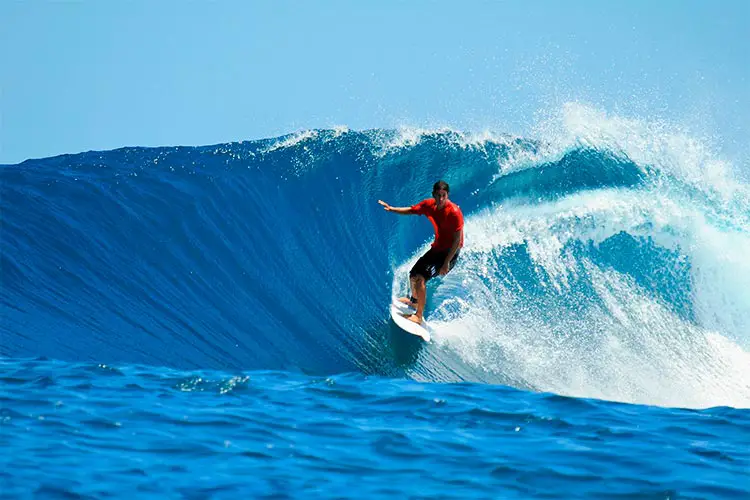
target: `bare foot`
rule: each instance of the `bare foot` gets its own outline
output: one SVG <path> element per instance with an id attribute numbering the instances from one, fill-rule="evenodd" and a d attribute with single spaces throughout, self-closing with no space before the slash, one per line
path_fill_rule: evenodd
<path id="1" fill-rule="evenodd" d="M 416 304 L 411 301 L 410 298 L 406 297 L 400 297 L 402 298 L 398 298 L 398 301 L 409 306 L 413 308 L 416 308 Z"/>
<path id="2" fill-rule="evenodd" d="M 416 315 L 417 314 L 411 314 L 413 315 L 405 316 L 406 318 L 407 319 L 411 321 L 421 325 L 422 323 L 422 318 Z"/>

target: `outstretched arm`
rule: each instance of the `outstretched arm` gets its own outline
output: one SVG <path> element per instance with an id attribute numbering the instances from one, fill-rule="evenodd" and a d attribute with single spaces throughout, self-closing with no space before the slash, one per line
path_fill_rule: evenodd
<path id="1" fill-rule="evenodd" d="M 413 214 L 411 207 L 394 207 L 381 200 L 378 200 L 378 203 L 383 206 L 386 211 L 393 212 L 403 215 L 408 215 Z"/>

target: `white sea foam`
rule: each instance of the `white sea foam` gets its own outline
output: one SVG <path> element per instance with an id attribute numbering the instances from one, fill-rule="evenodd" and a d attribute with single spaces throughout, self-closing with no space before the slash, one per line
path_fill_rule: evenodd
<path id="1" fill-rule="evenodd" d="M 295 146 L 305 141 L 318 137 L 318 132 L 315 130 L 304 130 L 291 135 L 282 139 L 278 140 L 263 150 L 262 153 L 270 153 L 278 150 Z"/>
<path id="2" fill-rule="evenodd" d="M 537 150 L 501 159 L 497 182 L 510 171 L 536 167 L 542 162 L 554 162 L 576 148 L 588 147 L 627 157 L 653 176 L 645 183 L 630 189 L 605 189 L 574 193 L 553 201 L 541 202 L 516 198 L 484 209 L 467 218 L 465 244 L 460 265 L 447 277 L 432 284 L 433 310 L 427 313 L 436 326 L 435 349 L 454 353 L 489 379 L 512 380 L 525 386 L 566 395 L 669 406 L 706 407 L 721 405 L 750 408 L 750 264 L 750 207 L 747 187 L 736 180 L 731 165 L 717 157 L 705 143 L 667 125 L 614 116 L 583 105 L 569 104 L 551 121 L 537 127 L 542 142 Z M 681 269 L 643 269 L 647 275 L 664 274 L 687 291 L 687 314 L 634 276 L 604 263 L 580 248 L 593 248 L 622 233 L 672 253 Z M 534 289 L 525 289 L 530 281 L 515 278 L 509 264 L 514 246 L 522 247 L 528 259 Z M 397 270 L 394 291 L 398 291 L 418 252 Z M 424 136 L 423 132 L 393 142 L 400 148 Z"/>

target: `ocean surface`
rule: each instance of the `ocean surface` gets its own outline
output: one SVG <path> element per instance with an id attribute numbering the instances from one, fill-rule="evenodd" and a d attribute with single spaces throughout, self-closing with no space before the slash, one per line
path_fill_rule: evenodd
<path id="1" fill-rule="evenodd" d="M 36 159 L 0 168 L 0 498 L 749 498 L 750 484 L 750 189 L 738 166 L 720 158 L 706 142 L 659 123 L 618 117 L 572 103 L 527 138 L 500 133 L 471 134 L 454 130 L 304 130 L 281 137 L 201 147 L 126 148 Z M 426 316 L 436 330 L 430 343 L 406 335 L 389 321 L 390 296 L 406 292 L 408 270 L 433 239 L 428 220 L 384 212 L 377 199 L 404 207 L 428 197 L 437 179 L 446 179 L 465 216 L 465 247 L 453 272 L 429 283 Z"/>

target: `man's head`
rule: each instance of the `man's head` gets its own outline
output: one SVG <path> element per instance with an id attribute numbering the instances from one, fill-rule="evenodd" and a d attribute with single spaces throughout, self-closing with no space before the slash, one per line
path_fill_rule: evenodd
<path id="1" fill-rule="evenodd" d="M 445 207 L 445 203 L 448 199 L 449 191 L 450 189 L 448 183 L 442 180 L 440 180 L 433 185 L 433 192 L 432 190 L 433 197 L 436 201 L 436 209 L 441 209 Z"/>

